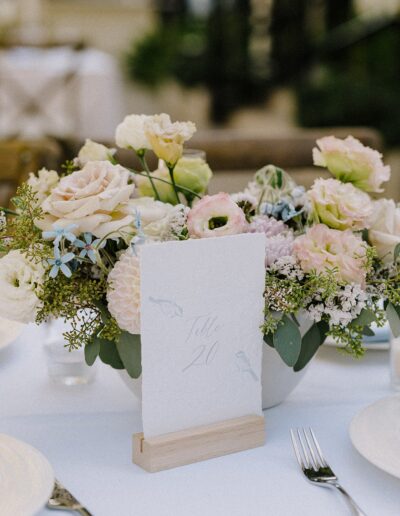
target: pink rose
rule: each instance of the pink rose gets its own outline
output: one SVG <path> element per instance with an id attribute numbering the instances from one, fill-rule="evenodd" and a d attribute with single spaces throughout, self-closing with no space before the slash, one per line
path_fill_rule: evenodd
<path id="1" fill-rule="evenodd" d="M 367 270 L 366 269 L 366 244 L 349 230 L 341 231 L 329 228 L 323 224 L 318 224 L 308 229 L 307 233 L 297 238 L 294 244 L 294 253 L 299 260 L 302 268 L 305 272 L 309 272 L 314 271 L 318 273 L 322 273 L 327 270 L 336 269 L 338 279 L 346 282 L 359 284 L 364 287 Z"/>
<path id="2" fill-rule="evenodd" d="M 211 196 L 206 196 L 197 203 L 189 212 L 187 224 L 190 237 L 195 238 L 203 238 L 232 235 L 242 233 L 246 230 L 247 224 L 244 213 L 241 209 L 231 198 L 228 193 L 221 193 Z"/>
<path id="3" fill-rule="evenodd" d="M 390 179 L 390 167 L 383 164 L 382 159 L 382 155 L 377 151 L 365 146 L 359 141 L 351 136 L 349 136 L 345 139 L 340 139 L 333 136 L 327 136 L 316 141 L 319 148 L 313 148 L 313 159 L 316 166 L 326 167 L 335 177 L 343 182 L 351 182 L 357 187 L 368 192 L 382 192 L 381 184 Z"/>

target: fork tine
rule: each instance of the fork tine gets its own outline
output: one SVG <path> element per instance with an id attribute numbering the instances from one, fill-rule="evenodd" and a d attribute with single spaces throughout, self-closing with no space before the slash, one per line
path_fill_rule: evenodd
<path id="1" fill-rule="evenodd" d="M 311 427 L 310 426 L 309 431 L 316 449 L 320 460 L 323 467 L 328 467 L 328 465 L 322 453 L 322 451 L 317 440 L 313 431 Z"/>
<path id="2" fill-rule="evenodd" d="M 308 438 L 307 432 L 305 428 L 303 428 L 303 433 L 309 449 L 311 457 L 311 461 L 313 465 L 315 471 L 316 471 L 321 467 L 321 463 L 318 460 L 314 451 L 314 448 L 310 441 L 309 436 Z"/>
<path id="3" fill-rule="evenodd" d="M 307 452 L 306 446 L 304 445 L 303 440 L 301 436 L 301 433 L 299 428 L 297 428 L 297 433 L 298 439 L 300 443 L 301 449 L 303 453 L 304 460 L 306 468 L 309 469 L 312 467 L 311 464 L 310 460 L 309 455 Z"/>
<path id="4" fill-rule="evenodd" d="M 293 429 L 290 429 L 291 439 L 293 447 L 297 461 L 301 469 L 304 469 L 304 463 L 300 453 L 299 450 L 296 439 Z"/>

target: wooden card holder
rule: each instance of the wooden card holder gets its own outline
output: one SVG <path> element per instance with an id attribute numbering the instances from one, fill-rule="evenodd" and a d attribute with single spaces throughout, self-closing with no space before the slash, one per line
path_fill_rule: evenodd
<path id="1" fill-rule="evenodd" d="M 144 438 L 143 433 L 133 434 L 133 462 L 149 472 L 156 472 L 245 450 L 261 446 L 265 443 L 265 422 L 263 416 L 249 415 L 208 425 L 200 426 L 151 438 Z"/>

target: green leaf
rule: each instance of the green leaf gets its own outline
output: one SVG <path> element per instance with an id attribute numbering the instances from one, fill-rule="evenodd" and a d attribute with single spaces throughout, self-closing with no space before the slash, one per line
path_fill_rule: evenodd
<path id="1" fill-rule="evenodd" d="M 117 348 L 123 364 L 127 372 L 131 377 L 137 379 L 141 374 L 142 369 L 141 366 L 141 340 L 140 335 L 134 335 L 127 332 L 123 331 L 120 336 L 117 342 Z"/>
<path id="2" fill-rule="evenodd" d="M 400 254 L 400 243 L 399 243 L 395 246 L 394 253 L 394 262 L 396 262 Z"/>
<path id="3" fill-rule="evenodd" d="M 400 336 L 400 317 L 399 310 L 400 312 L 400 307 L 396 308 L 393 304 L 389 302 L 386 308 L 386 315 L 392 332 L 395 338 Z"/>
<path id="4" fill-rule="evenodd" d="M 325 321 L 320 321 L 312 326 L 305 334 L 302 339 L 300 355 L 296 363 L 293 368 L 296 373 L 305 367 L 313 357 L 322 343 L 324 342 L 329 326 Z"/>
<path id="5" fill-rule="evenodd" d="M 266 344 L 273 348 L 274 346 L 273 339 L 273 335 L 270 333 L 266 333 L 268 334 L 264 334 L 263 339 Z"/>
<path id="6" fill-rule="evenodd" d="M 369 328 L 368 326 L 364 326 L 362 333 L 363 335 L 368 336 L 373 336 L 375 335 L 374 331 Z"/>
<path id="7" fill-rule="evenodd" d="M 90 366 L 93 365 L 100 352 L 100 341 L 96 336 L 90 343 L 85 346 L 84 352 L 86 364 Z"/>
<path id="8" fill-rule="evenodd" d="M 278 352 L 284 362 L 291 367 L 295 365 L 298 359 L 301 349 L 301 335 L 299 329 L 292 319 L 285 315 L 284 315 L 279 326 L 273 336 L 273 343 L 275 348 Z"/>
<path id="9" fill-rule="evenodd" d="M 357 318 L 353 320 L 350 324 L 350 326 L 354 327 L 355 326 L 363 326 L 361 327 L 369 326 L 372 322 L 376 320 L 376 317 L 374 313 L 370 310 L 363 308 Z"/>
<path id="10" fill-rule="evenodd" d="M 124 369 L 124 365 L 120 357 L 115 343 L 104 339 L 98 339 L 100 342 L 100 348 L 99 357 L 105 364 L 109 365 L 115 369 Z"/>

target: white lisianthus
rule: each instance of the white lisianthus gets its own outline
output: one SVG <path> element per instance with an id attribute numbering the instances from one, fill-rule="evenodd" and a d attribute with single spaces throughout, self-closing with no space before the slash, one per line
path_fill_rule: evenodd
<path id="1" fill-rule="evenodd" d="M 145 236 L 153 240 L 163 240 L 166 234 L 168 234 L 170 229 L 169 216 L 175 207 L 170 204 L 158 201 L 157 201 L 150 197 L 140 197 L 129 202 L 129 209 L 136 210 L 140 215 L 142 230 Z"/>
<path id="2" fill-rule="evenodd" d="M 116 144 L 121 148 L 131 148 L 137 151 L 151 149 L 151 146 L 145 132 L 145 123 L 152 118 L 152 116 L 131 114 L 125 117 L 123 121 L 117 127 L 115 135 Z"/>
<path id="3" fill-rule="evenodd" d="M 340 181 L 353 183 L 357 187 L 368 192 L 382 192 L 382 183 L 389 180 L 391 171 L 390 166 L 385 166 L 382 161 L 382 155 L 377 151 L 365 146 L 358 140 L 349 135 L 346 139 L 340 139 L 333 136 L 328 136 L 320 139 L 316 142 L 319 148 L 313 148 L 313 154 L 314 164 L 317 166 L 325 167 Z"/>
<path id="4" fill-rule="evenodd" d="M 93 141 L 89 139 L 86 139 L 85 144 L 81 148 L 78 154 L 78 159 L 79 165 L 83 167 L 87 163 L 90 161 L 110 161 L 117 150 L 114 148 L 109 148 L 99 143 Z"/>
<path id="5" fill-rule="evenodd" d="M 36 293 L 38 288 L 43 282 L 45 270 L 41 263 L 35 263 L 27 258 L 23 253 L 18 250 L 13 250 L 0 259 L 0 312 L 2 316 L 8 319 L 24 323 L 34 322 L 40 303 Z"/>
<path id="6" fill-rule="evenodd" d="M 196 127 L 194 123 L 190 122 L 172 122 L 168 114 L 163 113 L 152 117 L 148 117 L 144 124 L 145 133 L 147 138 L 151 145 L 151 147 L 157 157 L 165 161 L 169 166 L 173 166 L 181 158 L 183 151 L 183 143 L 190 139 L 196 131 Z"/>
<path id="7" fill-rule="evenodd" d="M 36 176 L 34 173 L 30 173 L 27 183 L 35 194 L 39 205 L 49 196 L 52 190 L 58 183 L 60 178 L 57 172 L 53 170 L 47 170 L 46 168 L 42 168 L 42 169 L 38 171 Z"/>
<path id="8" fill-rule="evenodd" d="M 355 187 L 350 183 L 343 183 L 335 179 L 317 179 L 308 193 L 312 206 L 312 211 L 317 222 L 321 222 L 334 229 L 345 230 L 345 229 L 360 230 L 368 227 L 368 221 L 372 213 L 372 202 L 368 194 Z"/>
<path id="9" fill-rule="evenodd" d="M 100 239 L 107 235 L 111 237 L 122 228 L 133 223 L 133 215 L 128 214 L 123 210 L 134 191 L 135 186 L 129 183 L 130 174 L 128 170 L 118 165 L 114 165 L 107 161 L 90 161 L 82 169 L 62 178 L 57 186 L 42 204 L 42 208 L 45 214 L 44 218 L 37 221 L 37 226 L 41 229 L 47 231 L 52 230 L 54 224 L 62 228 L 74 225 L 73 232 L 77 235 L 86 232 L 90 232 Z"/>
<path id="10" fill-rule="evenodd" d="M 392 199 L 379 199 L 373 203 L 373 214 L 371 218 L 371 226 L 369 232 L 369 239 L 372 245 L 376 248 L 378 255 L 385 263 L 390 264 L 394 258 L 394 250 L 396 245 L 400 243 L 400 207 L 396 205 Z"/>

